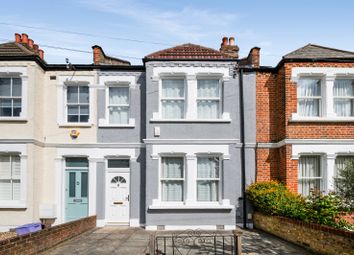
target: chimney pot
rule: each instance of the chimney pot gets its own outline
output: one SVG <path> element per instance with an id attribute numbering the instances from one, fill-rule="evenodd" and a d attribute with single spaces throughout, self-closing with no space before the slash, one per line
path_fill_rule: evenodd
<path id="1" fill-rule="evenodd" d="M 223 37 L 222 40 L 222 46 L 226 46 L 230 43 L 229 42 L 227 37 Z"/>
<path id="2" fill-rule="evenodd" d="M 235 44 L 235 38 L 234 37 L 230 37 L 229 40 L 229 45 L 232 46 Z"/>
<path id="3" fill-rule="evenodd" d="M 38 51 L 39 47 L 37 44 L 33 44 L 33 49 L 36 51 Z"/>
<path id="4" fill-rule="evenodd" d="M 15 33 L 15 42 L 20 43 L 21 41 L 21 35 L 19 33 Z"/>
<path id="5" fill-rule="evenodd" d="M 43 61 L 44 59 L 44 51 L 41 49 L 38 50 L 39 54 L 39 56 Z"/>
<path id="6" fill-rule="evenodd" d="M 28 46 L 32 49 L 33 49 L 34 41 L 32 39 L 28 39 Z"/>
<path id="7" fill-rule="evenodd" d="M 22 33 L 22 43 L 28 44 L 28 35 L 24 33 Z"/>

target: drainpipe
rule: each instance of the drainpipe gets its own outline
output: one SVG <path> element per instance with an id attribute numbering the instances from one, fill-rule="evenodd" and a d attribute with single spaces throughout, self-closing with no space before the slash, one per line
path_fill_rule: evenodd
<path id="1" fill-rule="evenodd" d="M 240 118 L 240 132 L 241 154 L 241 182 L 242 190 L 243 214 L 243 228 L 247 228 L 247 212 L 246 191 L 246 179 L 245 158 L 245 133 L 244 112 L 244 105 L 243 84 L 243 70 L 244 69 L 240 68 L 238 69 L 239 73 L 239 84 L 240 90 L 239 88 Z"/>

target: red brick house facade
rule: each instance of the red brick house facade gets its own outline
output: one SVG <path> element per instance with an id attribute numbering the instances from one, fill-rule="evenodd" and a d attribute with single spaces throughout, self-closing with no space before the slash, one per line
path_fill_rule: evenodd
<path id="1" fill-rule="evenodd" d="M 326 192 L 333 189 L 333 180 L 337 171 L 347 159 L 354 158 L 354 53 L 310 44 L 285 56 L 275 68 L 260 67 L 257 73 L 256 106 L 257 149 L 256 154 L 257 174 L 256 181 L 279 180 L 285 183 L 292 191 L 307 194 L 310 189 L 316 187 Z"/>

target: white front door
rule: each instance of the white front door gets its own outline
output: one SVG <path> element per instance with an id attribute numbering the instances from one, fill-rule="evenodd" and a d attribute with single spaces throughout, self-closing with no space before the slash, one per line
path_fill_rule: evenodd
<path id="1" fill-rule="evenodd" d="M 107 200 L 106 199 L 107 204 L 106 208 L 107 210 L 106 214 L 106 218 L 107 223 L 117 223 L 124 224 L 129 223 L 129 190 L 130 190 L 129 185 L 130 184 L 129 179 L 129 173 L 115 173 L 109 172 L 111 173 L 107 173 L 107 182 L 106 188 L 107 188 L 106 192 Z"/>

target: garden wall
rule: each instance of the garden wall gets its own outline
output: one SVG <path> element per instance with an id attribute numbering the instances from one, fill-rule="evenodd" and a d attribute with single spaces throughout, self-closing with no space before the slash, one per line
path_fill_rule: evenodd
<path id="1" fill-rule="evenodd" d="M 307 223 L 297 220 L 276 216 L 270 216 L 255 212 L 253 218 L 255 228 L 265 231 L 288 241 L 304 247 L 317 253 L 328 255 L 354 255 L 354 232 L 351 232 L 317 224 Z"/>
<path id="2" fill-rule="evenodd" d="M 24 254 L 28 255 L 37 254 L 54 246 L 60 243 L 78 235 L 96 227 L 96 216 L 92 216 L 86 218 L 62 224 L 42 230 L 37 232 L 15 237 L 1 241 L 0 242 L 0 255 L 17 255 Z"/>

